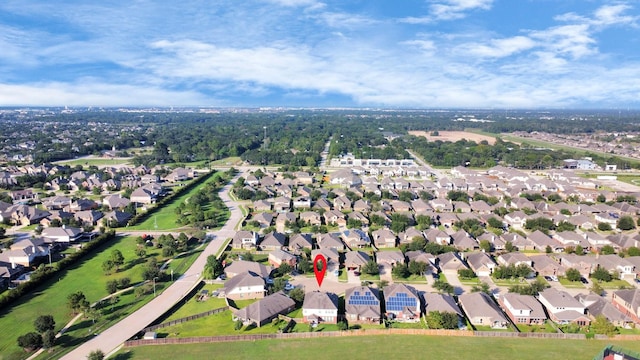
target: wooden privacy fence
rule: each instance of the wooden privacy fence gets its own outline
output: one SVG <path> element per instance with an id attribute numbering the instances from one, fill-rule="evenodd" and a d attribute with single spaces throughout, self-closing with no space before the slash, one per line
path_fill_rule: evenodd
<path id="1" fill-rule="evenodd" d="M 205 312 L 178 319 L 163 323 L 155 325 L 150 326 L 143 329 L 142 332 L 154 331 L 157 329 L 175 325 L 189 321 L 198 319 L 204 317 L 219 313 L 225 311 L 229 309 L 229 306 L 219 308 L 215 309 Z"/>
<path id="2" fill-rule="evenodd" d="M 131 347 L 149 345 L 180 344 L 203 343 L 235 342 L 240 341 L 250 341 L 270 339 L 300 339 L 330 337 L 359 336 L 388 335 L 411 335 L 434 336 L 491 337 L 518 338 L 578 339 L 583 340 L 587 338 L 584 334 L 540 333 L 491 332 L 456 330 L 416 329 L 367 329 L 365 330 L 359 330 L 324 332 L 278 333 L 270 334 L 236 335 L 205 337 L 175 338 L 164 338 L 145 340 L 132 340 L 125 342 L 125 347 Z"/>

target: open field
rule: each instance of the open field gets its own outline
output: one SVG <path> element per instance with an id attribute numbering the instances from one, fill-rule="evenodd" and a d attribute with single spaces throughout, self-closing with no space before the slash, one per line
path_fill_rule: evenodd
<path id="1" fill-rule="evenodd" d="M 131 158 L 115 158 L 89 157 L 80 158 L 71 160 L 64 160 L 55 163 L 64 164 L 70 166 L 82 165 L 83 166 L 95 166 L 102 167 L 106 166 L 127 165 L 131 165 Z"/>
<path id="2" fill-rule="evenodd" d="M 433 132 L 419 131 L 409 131 L 410 135 L 426 137 L 430 141 L 438 141 L 436 140 L 455 142 L 464 139 L 478 143 L 485 140 L 492 145 L 496 143 L 496 138 L 491 136 L 464 131 L 438 131 L 439 135 L 437 136 L 432 136 L 431 133 Z"/>
<path id="3" fill-rule="evenodd" d="M 223 175 L 222 173 L 217 172 L 204 182 L 194 187 L 189 191 L 173 199 L 170 203 L 165 205 L 153 214 L 147 217 L 143 222 L 131 227 L 127 227 L 126 229 L 137 230 L 146 230 L 150 231 L 159 230 L 171 230 L 183 228 L 186 229 L 190 229 L 190 227 L 181 225 L 176 223 L 177 216 L 175 210 L 180 204 L 199 191 L 208 183 Z M 219 222 L 224 224 L 224 221 Z M 221 209 L 223 210 L 229 212 L 225 209 Z"/>
<path id="4" fill-rule="evenodd" d="M 411 335 L 389 335 L 387 336 L 356 336 L 352 337 L 285 340 L 264 340 L 245 342 L 206 344 L 171 345 L 159 345 L 121 349 L 115 359 L 119 360 L 132 359 L 155 359 L 164 358 L 197 359 L 209 358 L 214 354 L 217 359 L 305 359 L 318 358 L 335 359 L 347 356 L 351 359 L 368 359 L 372 358 L 391 359 L 498 359 L 538 360 L 551 359 L 591 359 L 610 343 L 635 351 L 640 351 L 640 343 L 631 341 L 619 342 L 588 340 L 522 339 L 458 337 L 434 337 Z"/>
<path id="5" fill-rule="evenodd" d="M 26 354 L 17 347 L 16 340 L 17 336 L 33 331 L 33 322 L 37 316 L 50 314 L 54 316 L 56 323 L 56 330 L 60 330 L 73 316 L 67 308 L 67 295 L 77 291 L 82 291 L 89 302 L 94 302 L 107 295 L 106 282 L 113 279 L 129 277 L 133 284 L 142 280 L 142 266 L 135 266 L 139 261 L 134 252 L 136 245 L 133 237 L 121 237 L 113 240 L 97 250 L 94 254 L 87 257 L 71 268 L 62 272 L 29 295 L 24 296 L 19 302 L 6 311 L 0 312 L 0 329 L 11 329 L 10 335 L 0 337 L 0 359 L 13 359 L 24 358 Z M 104 275 L 101 264 L 110 257 L 112 249 L 117 249 L 121 251 L 125 259 L 125 263 L 119 272 L 111 275 Z M 148 256 L 155 256 L 159 253 L 159 249 L 147 248 Z M 119 306 L 123 306 L 125 298 L 123 298 Z"/>

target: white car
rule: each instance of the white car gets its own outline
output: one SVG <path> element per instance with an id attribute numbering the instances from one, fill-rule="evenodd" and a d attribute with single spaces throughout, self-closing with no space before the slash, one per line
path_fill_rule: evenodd
<path id="1" fill-rule="evenodd" d="M 289 291 L 295 288 L 295 286 L 289 283 L 286 283 L 284 287 L 284 290 Z"/>

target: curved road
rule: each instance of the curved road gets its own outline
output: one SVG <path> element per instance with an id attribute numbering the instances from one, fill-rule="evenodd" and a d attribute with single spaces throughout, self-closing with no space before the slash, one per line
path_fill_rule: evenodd
<path id="1" fill-rule="evenodd" d="M 188 293 L 200 280 L 200 276 L 209 255 L 215 255 L 226 240 L 235 234 L 235 226 L 242 220 L 243 216 L 239 207 L 229 196 L 229 191 L 236 178 L 240 176 L 241 172 L 222 189 L 219 195 L 231 212 L 230 218 L 220 230 L 208 234 L 212 239 L 203 252 L 186 272 L 158 296 L 143 307 L 66 355 L 62 359 L 76 360 L 81 359 L 86 359 L 90 352 L 99 349 L 108 354 L 117 349 L 120 345 L 157 319 Z"/>

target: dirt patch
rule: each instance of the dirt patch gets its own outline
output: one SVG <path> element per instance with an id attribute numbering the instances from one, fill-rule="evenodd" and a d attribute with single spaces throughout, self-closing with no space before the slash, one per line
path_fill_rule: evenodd
<path id="1" fill-rule="evenodd" d="M 432 132 L 418 131 L 409 131 L 410 135 L 426 137 L 429 141 L 435 141 L 437 140 L 455 142 L 464 139 L 478 143 L 485 140 L 491 145 L 495 144 L 496 140 L 495 137 L 484 135 L 463 131 L 438 131 L 438 136 L 431 136 Z"/>

